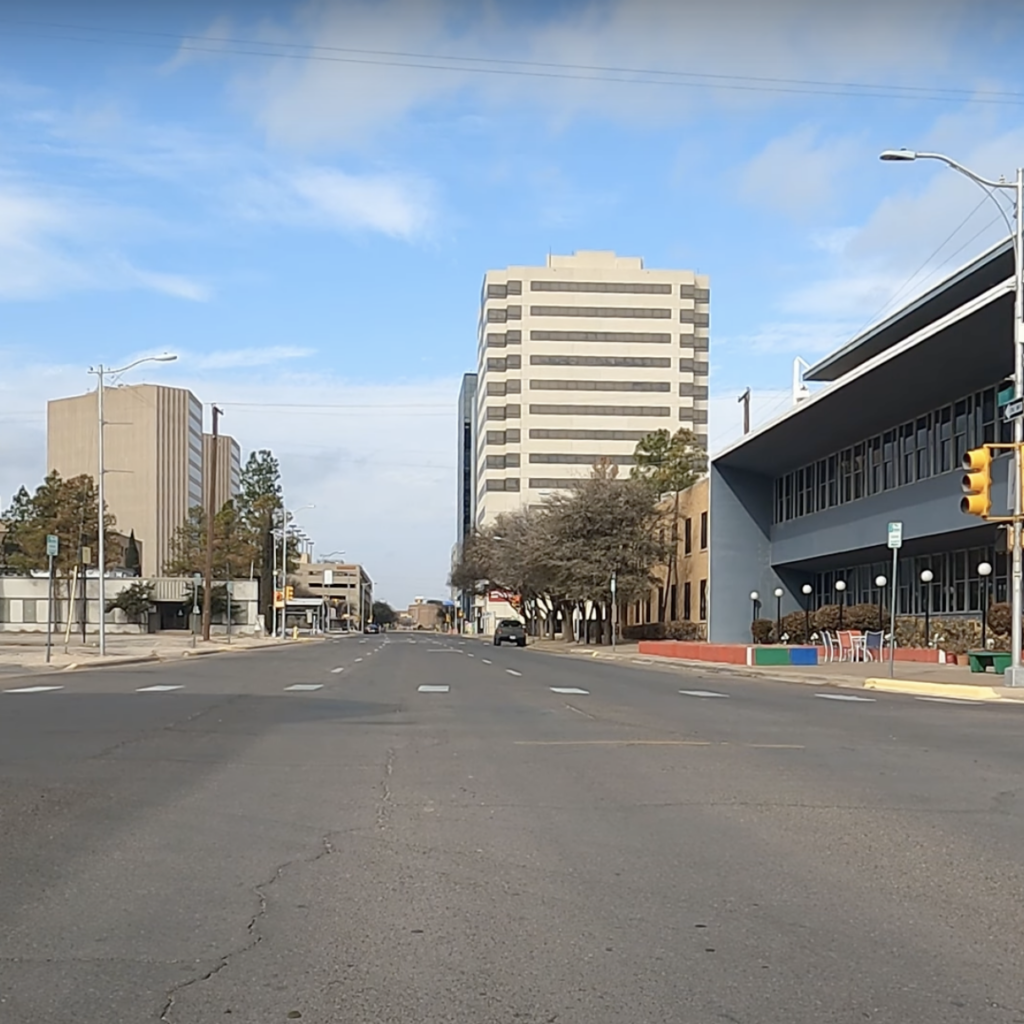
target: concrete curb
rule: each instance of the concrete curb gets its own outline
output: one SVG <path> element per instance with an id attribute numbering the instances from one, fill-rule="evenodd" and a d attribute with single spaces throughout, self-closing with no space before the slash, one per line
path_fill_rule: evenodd
<path id="1" fill-rule="evenodd" d="M 865 689 L 919 696 L 933 696 L 969 700 L 997 701 L 1006 699 L 994 687 L 968 684 L 951 684 L 883 678 L 866 678 L 863 685 Z"/>
<path id="2" fill-rule="evenodd" d="M 86 669 L 107 668 L 143 663 L 158 662 L 162 660 L 159 655 L 152 653 L 145 656 L 135 656 L 111 660 L 107 660 L 90 664 L 72 663 L 64 667 L 52 670 L 58 672 L 66 672 Z"/>

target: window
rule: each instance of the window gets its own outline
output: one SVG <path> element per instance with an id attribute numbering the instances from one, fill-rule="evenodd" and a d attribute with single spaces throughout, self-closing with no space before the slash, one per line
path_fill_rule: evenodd
<path id="1" fill-rule="evenodd" d="M 11 612 L 10 603 L 11 599 L 7 598 L 0 598 L 0 622 L 7 623 L 11 622 Z"/>
<path id="2" fill-rule="evenodd" d="M 505 309 L 495 308 L 491 308 L 487 310 L 486 319 L 488 323 L 505 323 L 507 318 Z"/>
<path id="3" fill-rule="evenodd" d="M 903 425 L 899 428 L 900 448 L 899 471 L 899 486 L 911 485 L 915 480 L 916 452 L 915 431 L 914 421 Z"/>
<path id="4" fill-rule="evenodd" d="M 606 455 L 596 453 L 532 453 L 529 457 L 530 464 L 571 464 L 592 466 L 600 459 L 605 459 L 618 465 L 632 466 L 634 462 L 634 457 L 630 455 Z"/>
<path id="5" fill-rule="evenodd" d="M 533 280 L 530 285 L 531 291 L 558 292 L 604 293 L 639 294 L 672 294 L 672 285 L 668 283 L 642 282 L 603 282 L 555 281 Z"/>
<path id="6" fill-rule="evenodd" d="M 688 581 L 684 583 L 683 598 L 683 620 L 691 620 L 692 616 L 692 606 L 691 583 Z"/>
<path id="7" fill-rule="evenodd" d="M 953 466 L 958 467 L 962 464 L 962 458 L 967 449 L 967 433 L 970 404 L 970 399 L 964 399 L 955 403 L 953 410 Z"/>
<path id="8" fill-rule="evenodd" d="M 702 551 L 708 548 L 708 513 L 706 510 L 701 512 L 700 519 L 700 547 Z"/>
<path id="9" fill-rule="evenodd" d="M 504 299 L 507 295 L 507 287 L 503 284 L 488 284 L 486 290 L 486 297 L 489 298 Z"/>
<path id="10" fill-rule="evenodd" d="M 669 621 L 676 621 L 677 617 L 677 586 L 674 582 L 669 589 Z"/>
<path id="11" fill-rule="evenodd" d="M 930 416 L 918 417 L 915 425 L 916 475 L 917 480 L 927 479 L 931 474 L 929 454 L 929 428 Z"/>
<path id="12" fill-rule="evenodd" d="M 882 466 L 883 470 L 882 487 L 884 491 L 896 487 L 896 430 L 889 430 L 882 437 Z"/>
<path id="13" fill-rule="evenodd" d="M 935 414 L 935 426 L 934 435 L 935 439 L 934 462 L 934 469 L 937 474 L 947 472 L 952 468 L 952 406 L 946 406 Z"/>
<path id="14" fill-rule="evenodd" d="M 581 355 L 531 355 L 530 360 L 531 365 L 585 366 L 604 367 L 648 367 L 669 368 L 671 364 L 671 359 L 667 357 L 633 357 L 611 356 L 606 357 Z"/>
<path id="15" fill-rule="evenodd" d="M 36 623 L 39 621 L 37 617 L 37 599 L 22 599 L 22 623 Z"/>
<path id="16" fill-rule="evenodd" d="M 671 335 L 667 333 L 645 332 L 571 331 L 538 330 L 530 330 L 530 340 L 539 341 L 577 341 L 581 342 L 646 343 L 671 343 Z"/>
<path id="17" fill-rule="evenodd" d="M 530 430 L 529 435 L 530 439 L 557 439 L 580 440 L 623 441 L 639 441 L 646 437 L 647 433 L 641 430 L 632 431 L 624 430 L 595 430 L 544 428 L 535 428 Z M 515 440 L 519 440 L 518 435 Z"/>
<path id="18" fill-rule="evenodd" d="M 699 620 L 704 622 L 707 618 L 707 578 L 699 580 Z"/>
<path id="19" fill-rule="evenodd" d="M 668 392 L 672 389 L 670 383 L 666 381 L 623 381 L 579 379 L 566 379 L 544 380 L 532 379 L 529 388 L 537 390 L 611 391 L 626 392 Z"/>
<path id="20" fill-rule="evenodd" d="M 534 404 L 530 404 L 530 411 L 532 415 L 606 416 L 663 417 L 668 417 L 672 411 L 667 407 L 647 406 Z"/>
<path id="21" fill-rule="evenodd" d="M 530 306 L 531 316 L 589 318 L 671 319 L 671 310 L 666 308 L 646 307 L 597 307 L 575 306 Z"/>
<path id="22" fill-rule="evenodd" d="M 684 524 L 684 553 L 687 555 L 691 554 L 692 550 L 692 520 L 690 517 L 686 517 Z"/>

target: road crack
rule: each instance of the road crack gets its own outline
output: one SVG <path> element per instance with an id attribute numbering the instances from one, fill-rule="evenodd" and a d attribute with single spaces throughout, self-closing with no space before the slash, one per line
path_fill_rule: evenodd
<path id="1" fill-rule="evenodd" d="M 230 965 L 233 959 L 255 949 L 263 940 L 259 927 L 268 910 L 267 891 L 274 885 L 294 866 L 309 866 L 335 853 L 334 838 L 351 830 L 345 829 L 336 829 L 323 834 L 318 841 L 319 851 L 311 857 L 295 857 L 278 865 L 266 880 L 253 887 L 257 902 L 257 909 L 246 925 L 247 941 L 218 957 L 210 969 L 182 981 L 167 992 L 159 1020 L 165 1024 L 169 1024 L 176 1001 L 183 991 L 213 978 Z"/>
<path id="2" fill-rule="evenodd" d="M 388 748 L 386 755 L 381 783 L 381 794 L 377 809 L 376 821 L 379 830 L 386 829 L 393 805 L 392 799 L 391 780 L 394 771 L 395 755 L 395 748 Z"/>

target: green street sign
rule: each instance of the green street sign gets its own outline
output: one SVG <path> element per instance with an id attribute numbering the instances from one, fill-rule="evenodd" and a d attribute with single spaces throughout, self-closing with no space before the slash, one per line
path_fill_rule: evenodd
<path id="1" fill-rule="evenodd" d="M 47 535 L 46 542 L 46 552 L 49 557 L 57 557 L 59 550 L 59 539 L 57 535 Z"/>

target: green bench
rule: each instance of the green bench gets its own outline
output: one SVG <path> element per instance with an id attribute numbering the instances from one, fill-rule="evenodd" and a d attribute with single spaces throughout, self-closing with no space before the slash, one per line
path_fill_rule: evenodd
<path id="1" fill-rule="evenodd" d="M 1012 657 L 1011 652 L 993 651 L 967 651 L 971 673 L 984 673 L 991 667 L 997 674 L 1001 674 L 1011 665 Z"/>

